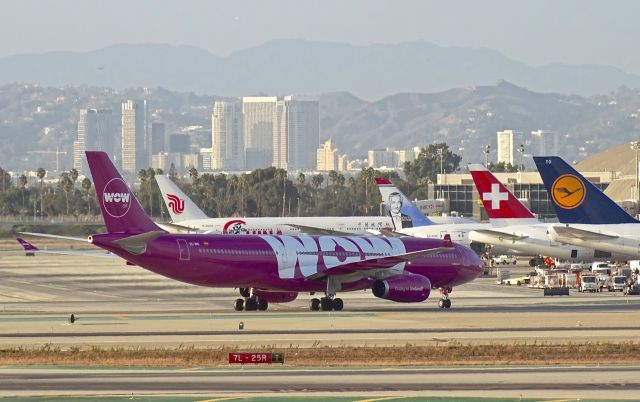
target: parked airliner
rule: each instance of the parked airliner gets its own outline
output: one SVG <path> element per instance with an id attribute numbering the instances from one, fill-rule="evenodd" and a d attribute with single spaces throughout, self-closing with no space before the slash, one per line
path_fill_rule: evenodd
<path id="1" fill-rule="evenodd" d="M 171 234 L 157 226 L 147 215 L 105 152 L 86 151 L 86 155 L 108 233 L 90 235 L 89 242 L 121 257 L 130 263 L 173 279 L 202 286 L 250 289 L 247 298 L 235 300 L 236 310 L 266 310 L 269 302 L 286 302 L 294 300 L 300 292 L 324 292 L 325 297 L 312 299 L 310 305 L 311 310 L 342 310 L 344 301 L 334 296 L 339 292 L 367 289 L 371 288 L 376 297 L 399 302 L 420 302 L 427 299 L 432 288 L 450 288 L 475 279 L 483 272 L 484 264 L 473 251 L 448 239 L 391 238 L 351 236 L 327 236 L 245 235 L 240 242 L 237 235 L 189 234 Z M 450 298 L 442 298 L 439 305 L 447 308 L 451 306 Z"/>
<path id="2" fill-rule="evenodd" d="M 631 259 L 640 258 L 640 223 L 626 212 L 617 204 L 561 158 L 553 156 L 541 156 L 534 159 L 557 215 L 561 224 L 555 224 L 548 227 L 548 235 L 550 239 L 564 243 L 580 246 L 597 248 L 607 253 L 600 258 L 607 259 L 620 260 L 620 253 Z"/>

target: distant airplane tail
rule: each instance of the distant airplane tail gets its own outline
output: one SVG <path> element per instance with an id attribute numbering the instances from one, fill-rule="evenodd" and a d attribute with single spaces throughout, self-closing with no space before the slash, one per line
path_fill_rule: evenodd
<path id="1" fill-rule="evenodd" d="M 470 164 L 469 169 L 475 185 L 488 216 L 491 220 L 514 219 L 536 219 L 534 214 L 501 183 L 484 165 L 476 164 Z"/>
<path id="2" fill-rule="evenodd" d="M 172 222 L 176 223 L 184 221 L 207 219 L 208 217 L 174 182 L 165 175 L 156 175 L 155 178 L 161 192 L 164 201 L 171 217 Z"/>
<path id="3" fill-rule="evenodd" d="M 394 185 L 388 179 L 379 178 L 375 179 L 389 215 L 392 219 L 393 224 L 396 231 L 404 228 L 426 226 L 435 224 L 422 214 L 414 204 Z"/>
<path id="4" fill-rule="evenodd" d="M 26 251 L 39 251 L 39 249 L 38 248 L 27 241 L 21 238 L 16 238 L 16 239 L 24 249 Z"/>
<path id="5" fill-rule="evenodd" d="M 105 152 L 86 151 L 87 160 L 92 175 L 97 196 L 97 202 L 99 203 L 107 231 L 111 233 L 120 232 L 136 232 L 163 231 L 151 219 L 146 213 Z"/>
<path id="6" fill-rule="evenodd" d="M 537 167 L 548 193 L 560 222 L 565 223 L 604 224 L 633 223 L 638 222 L 605 194 L 560 157 L 552 156 L 533 157 Z"/>

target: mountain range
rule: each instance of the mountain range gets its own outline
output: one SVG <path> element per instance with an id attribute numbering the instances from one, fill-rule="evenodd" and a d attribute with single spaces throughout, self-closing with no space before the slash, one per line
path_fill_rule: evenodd
<path id="1" fill-rule="evenodd" d="M 284 39 L 269 42 L 221 57 L 196 47 L 159 44 L 121 44 L 86 52 L 61 51 L 38 54 L 21 54 L 0 58 L 0 83 L 25 82 L 61 87 L 85 84 L 119 89 L 137 87 L 162 87 L 174 90 L 226 96 L 237 96 L 259 94 L 305 94 L 314 95 L 345 90 L 364 99 L 373 100 L 397 93 L 427 93 L 492 84 L 505 80 L 534 91 L 586 95 L 609 93 L 621 86 L 640 87 L 640 77 L 607 65 L 570 65 L 557 63 L 538 66 L 531 66 L 512 59 L 494 50 L 482 48 L 443 47 L 425 41 L 358 46 L 341 43 L 321 42 L 297 39 Z"/>

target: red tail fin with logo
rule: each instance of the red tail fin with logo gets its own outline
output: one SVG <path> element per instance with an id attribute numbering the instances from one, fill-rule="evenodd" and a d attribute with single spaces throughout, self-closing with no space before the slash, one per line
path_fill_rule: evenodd
<path id="1" fill-rule="evenodd" d="M 488 169 L 482 165 L 473 164 L 469 165 L 469 169 L 480 197 L 487 213 L 490 219 L 535 218 L 534 214 L 504 186 Z"/>
<path id="2" fill-rule="evenodd" d="M 92 175 L 97 196 L 97 201 L 100 206 L 104 221 L 108 232 L 143 232 L 161 230 L 148 216 L 105 152 L 87 151 L 86 154 L 89 167 Z"/>

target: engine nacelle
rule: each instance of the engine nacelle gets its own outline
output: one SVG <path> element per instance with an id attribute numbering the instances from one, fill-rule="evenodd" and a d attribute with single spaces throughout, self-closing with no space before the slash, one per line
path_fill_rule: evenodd
<path id="1" fill-rule="evenodd" d="M 292 292 L 278 291 L 259 289 L 254 290 L 254 294 L 260 298 L 266 299 L 269 303 L 286 303 L 294 301 L 297 298 L 298 294 L 297 292 Z"/>
<path id="2" fill-rule="evenodd" d="M 372 290 L 374 295 L 379 298 L 400 302 L 422 302 L 428 298 L 431 290 L 431 283 L 429 279 L 421 275 L 413 274 L 404 274 L 395 276 L 382 280 L 377 280 L 373 283 Z"/>

